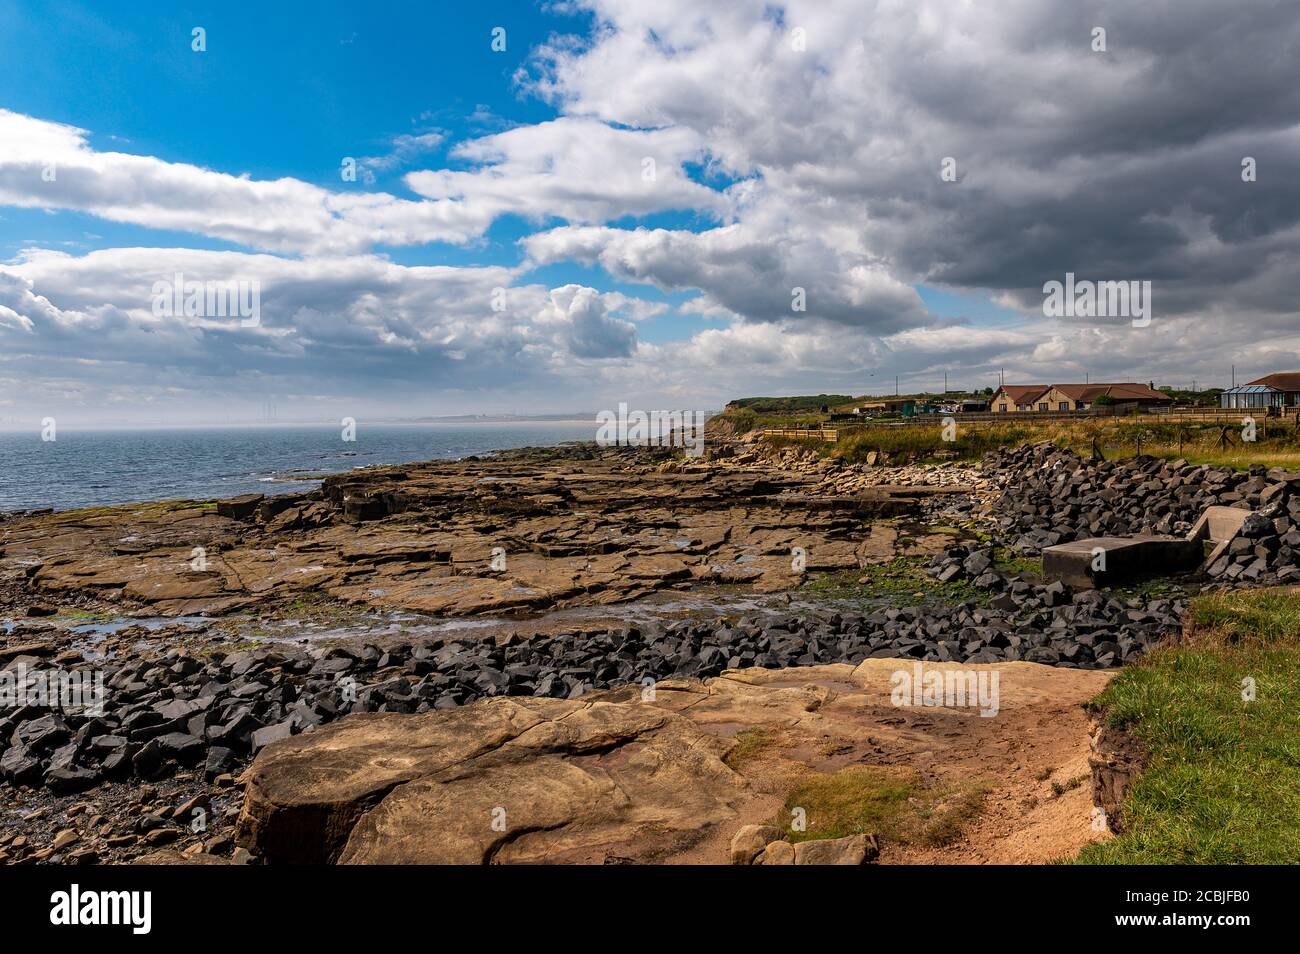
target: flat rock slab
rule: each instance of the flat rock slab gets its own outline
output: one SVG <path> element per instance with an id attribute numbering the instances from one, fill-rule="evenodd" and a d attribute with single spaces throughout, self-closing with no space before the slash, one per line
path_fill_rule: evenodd
<path id="1" fill-rule="evenodd" d="M 612 862 L 727 863 L 731 839 L 742 826 L 770 820 L 793 785 L 808 774 L 867 764 L 903 766 L 964 783 L 984 773 L 997 785 L 1043 788 L 1042 771 L 1088 758 L 1088 726 L 1080 704 L 1104 688 L 1108 674 L 1019 663 L 961 667 L 926 663 L 925 670 L 997 671 L 1000 679 L 999 713 L 988 719 L 972 708 L 896 706 L 891 696 L 898 672 L 912 670 L 914 659 L 870 659 L 857 666 L 829 665 L 789 670 L 738 670 L 708 681 L 667 680 L 648 694 L 639 684 L 574 700 L 497 697 L 457 709 L 415 715 L 361 714 L 265 747 L 245 776 L 247 788 L 236 841 L 267 863 L 447 863 Z M 1037 823 L 1020 788 L 996 838 L 1031 839 Z M 772 743 L 760 759 L 727 763 L 740 732 L 759 729 Z M 1065 846 L 1076 848 L 1092 838 L 1086 804 L 1068 818 Z M 1037 860 L 1055 858 L 1063 843 L 1055 838 Z"/>
<path id="2" fill-rule="evenodd" d="M 685 589 L 706 582 L 746 584 L 761 592 L 791 589 L 802 581 L 790 562 L 794 546 L 808 554 L 810 567 L 861 568 L 873 519 L 913 512 L 920 498 L 881 491 L 854 497 L 806 493 L 812 478 L 760 466 L 663 471 L 653 457 L 611 450 L 593 454 L 561 449 L 503 454 L 490 459 L 414 464 L 330 476 L 316 492 L 264 498 L 257 494 L 213 503 L 175 501 L 27 516 L 0 525 L 0 583 L 12 579 L 30 593 L 61 599 L 90 595 L 128 611 L 160 615 L 217 614 L 321 591 L 348 603 L 445 615 L 526 614 L 557 607 L 622 603 L 669 588 Z"/>

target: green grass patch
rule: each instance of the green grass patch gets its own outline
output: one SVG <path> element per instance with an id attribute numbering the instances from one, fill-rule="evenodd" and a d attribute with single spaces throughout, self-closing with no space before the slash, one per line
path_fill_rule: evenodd
<path id="1" fill-rule="evenodd" d="M 250 651 L 267 646 L 265 641 L 254 639 L 244 639 L 201 648 L 195 653 L 202 657 L 209 657 L 215 654 L 229 655 L 238 652 Z"/>
<path id="2" fill-rule="evenodd" d="M 728 752 L 723 760 L 725 764 L 734 769 L 756 758 L 765 750 L 774 744 L 774 739 L 769 732 L 761 728 L 751 728 L 739 732 L 735 738 L 735 744 Z"/>
<path id="3" fill-rule="evenodd" d="M 1092 704 L 1113 726 L 1126 729 L 1144 746 L 1148 756 L 1147 769 L 1134 781 L 1122 807 L 1125 835 L 1085 847 L 1077 861 L 1098 864 L 1294 864 L 1300 861 L 1300 595 L 1277 589 L 1205 595 L 1194 600 L 1189 611 L 1189 633 L 1184 645 L 1151 652 L 1140 664 L 1125 668 Z M 1253 685 L 1253 700 L 1243 697 Z"/>
<path id="4" fill-rule="evenodd" d="M 916 772 L 888 767 L 858 766 L 830 774 L 808 776 L 791 792 L 779 817 L 772 823 L 786 831 L 790 842 L 840 838 L 856 834 L 877 834 L 887 842 L 909 845 L 939 846 L 953 842 L 982 807 L 985 788 L 976 784 L 960 790 L 945 788 L 923 780 Z M 789 830 L 796 809 L 803 809 L 806 825 L 805 831 Z"/>
<path id="5" fill-rule="evenodd" d="M 101 622 L 105 623 L 114 621 L 120 618 L 122 614 L 105 611 L 94 611 L 73 608 L 73 609 L 61 610 L 56 618 L 69 620 L 81 623 Z"/>
<path id="6" fill-rule="evenodd" d="M 778 397 L 758 397 L 742 398 L 731 401 L 727 410 L 729 414 L 733 409 L 749 410 L 759 414 L 798 412 L 817 412 L 824 406 L 834 409 L 846 405 L 851 405 L 854 401 L 853 396 L 834 394 L 811 395 Z"/>
<path id="7" fill-rule="evenodd" d="M 1042 439 L 1037 424 L 998 424 L 958 425 L 954 440 L 946 441 L 942 415 L 934 415 L 932 426 L 914 425 L 897 427 L 881 426 L 868 426 L 845 433 L 831 448 L 830 454 L 851 463 L 864 462 L 871 453 L 888 455 L 891 461 L 911 459 L 921 462 L 956 459 L 969 461 L 978 460 L 988 452 L 1002 446 L 1016 446 Z"/>
<path id="8" fill-rule="evenodd" d="M 1042 570 L 1042 563 L 1041 558 L 1023 556 L 1008 548 L 997 547 L 993 552 L 993 568 L 1003 575 L 1027 577 L 1033 579 L 1041 578 Z"/>
<path id="9" fill-rule="evenodd" d="M 943 602 L 951 603 L 974 602 L 983 605 L 992 595 L 976 588 L 968 581 L 939 582 L 925 572 L 926 557 L 899 556 L 889 562 L 869 565 L 863 568 L 822 574 L 810 580 L 799 589 L 802 593 L 827 599 L 856 600 L 866 605 L 885 601 L 896 603 L 901 600 L 920 603 Z"/>
<path id="10" fill-rule="evenodd" d="M 1284 590 L 1240 590 L 1210 594 L 1196 599 L 1189 608 L 1189 618 L 1195 629 L 1202 634 L 1202 640 L 1209 634 L 1231 642 L 1243 641 L 1268 644 L 1295 640 L 1300 633 L 1300 595 Z"/>

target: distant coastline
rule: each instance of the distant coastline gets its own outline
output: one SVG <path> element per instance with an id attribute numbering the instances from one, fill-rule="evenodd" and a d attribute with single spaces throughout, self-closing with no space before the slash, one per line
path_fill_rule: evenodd
<path id="1" fill-rule="evenodd" d="M 597 416 L 595 411 L 590 414 L 524 415 L 495 414 L 487 415 L 452 415 L 409 418 L 367 417 L 355 418 L 360 426 L 381 426 L 390 427 L 440 425 L 490 425 L 495 424 L 590 425 L 594 428 Z M 211 430 L 230 429 L 234 430 L 309 427 L 339 429 L 338 420 L 306 420 L 238 421 L 224 422 L 98 422 L 82 425 L 71 419 L 61 428 L 68 433 L 96 431 Z M 37 418 L 27 422 L 9 419 L 0 421 L 0 434 L 40 434 L 41 422 Z"/>
<path id="2" fill-rule="evenodd" d="M 351 436 L 337 424 L 272 423 L 247 426 L 187 426 L 59 428 L 55 442 L 41 441 L 39 430 L 0 432 L 0 512 L 49 508 L 59 510 L 173 499 L 212 499 L 254 492 L 275 494 L 312 489 L 323 476 L 359 468 L 481 455 L 492 451 L 596 439 L 597 425 L 593 419 L 490 419 L 384 422 L 358 421 Z"/>

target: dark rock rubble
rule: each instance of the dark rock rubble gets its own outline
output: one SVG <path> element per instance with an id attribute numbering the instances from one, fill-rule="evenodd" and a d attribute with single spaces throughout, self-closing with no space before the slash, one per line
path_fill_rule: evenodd
<path id="1" fill-rule="evenodd" d="M 998 525 L 1014 550 L 1034 555 L 1047 546 L 1092 537 L 1143 533 L 1185 535 L 1208 506 L 1231 506 L 1258 512 L 1248 519 L 1226 553 L 1207 569 L 1215 581 L 1263 584 L 1296 582 L 1300 577 L 1300 473 L 1254 465 L 1247 472 L 1145 456 L 1094 462 L 1046 443 L 1011 449 L 1001 449 L 986 456 L 985 467 L 1003 475 L 1003 491 L 992 507 Z"/>

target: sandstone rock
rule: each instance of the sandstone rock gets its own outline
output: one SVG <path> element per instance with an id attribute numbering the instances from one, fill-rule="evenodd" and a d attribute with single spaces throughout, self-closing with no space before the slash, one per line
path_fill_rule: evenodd
<path id="1" fill-rule="evenodd" d="M 132 861 L 132 865 L 222 865 L 231 864 L 229 860 L 215 855 L 203 853 L 195 853 L 189 854 L 173 849 L 159 849 L 146 854 Z"/>
<path id="2" fill-rule="evenodd" d="M 48 642 L 33 642 L 0 647 L 0 665 L 22 656 L 42 657 L 54 654 L 55 648 L 53 644 Z"/>
<path id="3" fill-rule="evenodd" d="M 814 840 L 801 842 L 794 846 L 794 863 L 800 865 L 861 865 L 873 860 L 879 855 L 879 842 L 875 835 L 858 834 L 837 839 Z"/>
<path id="4" fill-rule="evenodd" d="M 269 745 L 251 766 L 237 842 L 269 862 L 414 863 L 478 863 L 539 860 L 622 850 L 642 827 L 665 833 L 693 831 L 732 818 L 731 802 L 745 783 L 720 760 L 727 744 L 696 729 L 689 720 L 655 707 L 561 700 L 498 698 L 460 709 L 418 716 L 358 715 L 305 735 Z M 437 829 L 429 830 L 428 818 L 439 818 Z"/>
<path id="5" fill-rule="evenodd" d="M 795 847 L 785 841 L 775 841 L 768 844 L 754 863 L 760 865 L 794 865 L 796 861 Z"/>
<path id="6" fill-rule="evenodd" d="M 1004 674 L 999 720 L 978 719 L 966 711 L 929 708 L 913 713 L 890 700 L 898 660 L 869 659 L 857 666 L 831 665 L 792 670 L 744 669 L 708 681 L 666 680 L 657 684 L 654 701 L 643 701 L 639 684 L 575 699 L 494 697 L 466 706 L 416 715 L 358 714 L 265 747 L 250 768 L 236 842 L 265 862 L 462 863 L 729 860 L 753 851 L 761 863 L 795 863 L 795 846 L 769 840 L 777 829 L 736 831 L 737 818 L 771 815 L 771 789 L 757 790 L 722 759 L 736 746 L 735 726 L 759 727 L 797 752 L 815 751 L 829 738 L 872 739 L 872 747 L 890 743 L 941 758 L 952 748 L 957 724 L 985 733 L 1006 725 L 1022 746 L 1074 728 L 1086 746 L 1086 720 L 1078 706 L 1105 685 L 1106 675 L 1022 664 L 998 664 Z M 869 837 L 802 849 L 808 863 L 862 863 L 873 855 Z M 1017 712 L 1031 705 L 1033 726 L 1018 722 Z"/>
<path id="7" fill-rule="evenodd" d="M 247 494 L 241 496 L 217 501 L 216 508 L 218 515 L 236 520 L 246 520 L 254 515 L 265 496 L 261 494 Z"/>
<path id="8" fill-rule="evenodd" d="M 752 568 L 729 578 L 772 592 L 798 582 L 790 570 L 789 548 L 797 544 L 828 569 L 854 565 L 856 544 L 871 530 L 871 521 L 847 519 L 915 513 L 918 501 L 911 495 L 806 493 L 826 475 L 806 476 L 762 464 L 657 468 L 666 455 L 577 447 L 500 454 L 493 458 L 376 468 L 329 477 L 316 492 L 284 498 L 252 494 L 204 505 L 176 502 L 24 516 L 7 523 L 0 569 L 27 577 L 32 590 L 59 596 L 85 593 L 163 615 L 220 613 L 318 590 L 342 600 L 388 608 L 457 615 L 619 602 L 708 577 L 715 566 Z M 197 571 L 191 566 L 193 547 L 204 546 L 208 566 Z M 506 549 L 505 568 L 493 569 L 493 550 Z"/>
<path id="9" fill-rule="evenodd" d="M 746 825 L 737 831 L 731 842 L 731 864 L 736 865 L 748 865 L 753 864 L 758 855 L 771 843 L 780 839 L 782 835 L 780 830 L 771 825 Z"/>

